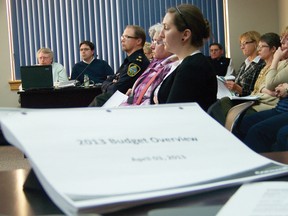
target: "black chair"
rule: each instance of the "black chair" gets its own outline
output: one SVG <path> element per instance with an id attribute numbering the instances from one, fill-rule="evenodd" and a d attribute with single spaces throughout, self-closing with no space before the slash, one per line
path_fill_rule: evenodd
<path id="1" fill-rule="evenodd" d="M 225 123 L 226 117 L 224 113 L 221 105 L 221 101 L 219 100 L 218 100 L 210 106 L 207 111 L 207 113 L 222 125 L 225 126 Z"/>
<path id="2" fill-rule="evenodd" d="M 207 113 L 222 125 L 228 130 L 232 132 L 236 127 L 237 124 L 239 124 L 246 112 L 255 102 L 256 101 L 247 101 L 234 106 L 228 111 L 227 115 L 225 115 L 222 109 L 220 100 L 217 100 L 215 103 L 210 106 L 207 112 Z"/>
<path id="3" fill-rule="evenodd" d="M 222 110 L 221 103 L 221 102 L 222 101 L 218 100 L 210 106 L 207 111 L 207 113 L 222 125 L 224 126 L 225 125 L 225 121 L 226 117 Z"/>

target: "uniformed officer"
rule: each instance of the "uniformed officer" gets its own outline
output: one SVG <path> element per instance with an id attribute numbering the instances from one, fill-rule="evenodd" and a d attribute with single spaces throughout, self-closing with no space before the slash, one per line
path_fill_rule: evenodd
<path id="1" fill-rule="evenodd" d="M 122 50 L 126 52 L 127 56 L 122 64 L 118 70 L 114 75 L 108 77 L 106 81 L 103 82 L 102 87 L 102 92 L 104 92 L 96 97 L 89 106 L 101 106 L 118 90 L 125 94 L 129 88 L 131 88 L 139 76 L 145 71 L 148 66 L 150 62 L 144 53 L 143 49 L 146 39 L 146 35 L 144 29 L 139 26 L 135 25 L 127 25 L 121 37 Z"/>

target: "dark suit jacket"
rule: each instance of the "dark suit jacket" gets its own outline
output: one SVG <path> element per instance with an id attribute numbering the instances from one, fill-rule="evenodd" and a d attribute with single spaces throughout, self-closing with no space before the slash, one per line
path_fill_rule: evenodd
<path id="1" fill-rule="evenodd" d="M 186 57 L 178 67 L 165 79 L 160 88 L 158 94 L 158 99 L 159 103 L 170 103 L 193 102 L 197 102 L 205 111 L 216 101 L 217 97 L 217 82 L 215 73 L 211 65 L 206 58 L 202 53 L 198 53 L 191 56 Z"/>
<path id="2" fill-rule="evenodd" d="M 218 59 L 211 59 L 210 55 L 209 57 L 207 57 L 209 61 L 212 65 L 214 68 L 214 72 L 215 70 L 216 75 L 221 76 L 225 76 L 227 72 L 228 67 L 230 63 L 230 58 L 227 58 L 223 56 Z"/>

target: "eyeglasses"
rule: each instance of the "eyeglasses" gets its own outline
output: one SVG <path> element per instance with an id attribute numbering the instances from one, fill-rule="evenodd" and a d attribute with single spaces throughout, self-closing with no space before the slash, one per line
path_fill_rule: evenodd
<path id="1" fill-rule="evenodd" d="M 124 40 L 131 39 L 138 39 L 138 37 L 131 36 L 125 35 L 121 35 L 121 40 L 122 40 L 126 39 Z"/>
<path id="2" fill-rule="evenodd" d="M 161 40 L 157 40 L 159 41 L 156 40 L 153 40 L 152 43 L 152 44 L 159 45 L 163 45 L 165 43 Z"/>
<path id="3" fill-rule="evenodd" d="M 81 48 L 80 51 L 88 51 L 92 49 L 89 48 Z"/>
<path id="4" fill-rule="evenodd" d="M 253 39 L 252 41 L 248 41 L 241 43 L 240 44 L 240 48 L 242 46 L 246 46 L 247 44 L 254 43 Z"/>
<path id="5" fill-rule="evenodd" d="M 266 45 L 262 45 L 260 46 L 261 45 L 257 46 L 257 50 L 259 50 L 266 47 L 267 48 L 270 46 Z"/>
<path id="6" fill-rule="evenodd" d="M 184 22 L 185 26 L 189 29 L 190 29 L 188 23 L 184 17 L 184 16 L 177 6 L 176 5 L 176 9 L 179 14 Z"/>

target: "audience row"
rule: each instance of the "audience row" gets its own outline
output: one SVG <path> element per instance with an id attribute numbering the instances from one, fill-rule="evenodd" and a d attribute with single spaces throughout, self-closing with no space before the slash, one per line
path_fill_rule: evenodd
<path id="1" fill-rule="evenodd" d="M 255 105 L 248 109 L 242 121 L 237 123 L 238 125 L 233 133 L 241 139 L 248 147 L 257 152 L 267 152 L 288 150 L 288 96 L 288 69 L 287 65 L 288 53 L 288 27 L 286 27 L 280 36 L 275 33 L 267 33 L 262 35 L 258 40 L 254 37 L 247 38 L 243 41 L 240 40 L 240 47 L 250 47 L 245 50 L 252 50 L 257 48 L 257 57 L 251 58 L 253 64 L 254 59 L 258 58 L 257 62 L 254 62 L 255 65 L 263 60 L 265 64 L 253 69 L 250 66 L 250 73 L 246 76 L 251 76 L 257 74 L 254 82 L 252 78 L 248 85 L 253 86 L 250 91 L 249 95 L 258 96 L 258 100 L 255 101 Z M 226 115 L 230 109 L 237 104 L 245 102 L 242 100 L 232 100 L 227 97 L 225 97 L 216 102 L 220 104 L 220 109 L 216 119 L 224 126 Z M 249 70 L 249 66 L 246 66 L 246 70 Z M 238 73 L 237 79 L 241 78 Z M 237 87 L 236 89 L 231 89 L 237 92 Z"/>
<path id="2" fill-rule="evenodd" d="M 288 123 L 287 119 L 288 103 L 288 69 L 287 65 L 288 51 L 288 26 L 281 35 L 271 32 L 261 35 L 255 31 L 248 31 L 239 36 L 240 48 L 246 58 L 237 71 L 233 68 L 231 59 L 223 56 L 223 47 L 218 43 L 209 44 L 210 56 L 204 56 L 200 50 L 210 35 L 210 25 L 198 8 L 190 4 L 184 4 L 168 9 L 163 19 L 162 24 L 158 23 L 150 27 L 149 34 L 152 40 L 151 44 L 147 43 L 144 29 L 136 25 L 127 25 L 121 37 L 121 43 L 122 49 L 127 55 L 119 69 L 115 73 L 106 61 L 97 59 L 94 52 L 94 44 L 89 41 L 82 41 L 79 47 L 82 61 L 75 64 L 72 70 L 71 79 L 83 82 L 85 73 L 95 83 L 102 83 L 102 94 L 95 97 L 89 106 L 101 106 L 106 103 L 113 94 L 118 91 L 128 96 L 127 100 L 123 102 L 121 106 L 192 102 L 196 102 L 206 111 L 215 103 L 219 103 L 221 108 L 220 113 L 222 119 L 215 119 L 224 125 L 227 112 L 234 106 L 242 102 L 241 97 L 248 96 L 257 96 L 258 100 L 247 112 L 235 133 L 247 146 L 257 152 L 264 152 L 276 150 L 287 150 Z M 53 62 L 53 52 L 48 48 L 43 48 L 38 51 L 37 56 L 39 64 L 52 64 L 54 82 L 68 81 L 65 69 L 60 64 Z M 228 96 L 217 100 L 217 76 L 226 76 L 229 75 L 235 76 L 235 80 L 226 80 L 225 85 L 228 90 L 239 96 L 241 100 L 231 100 Z"/>

